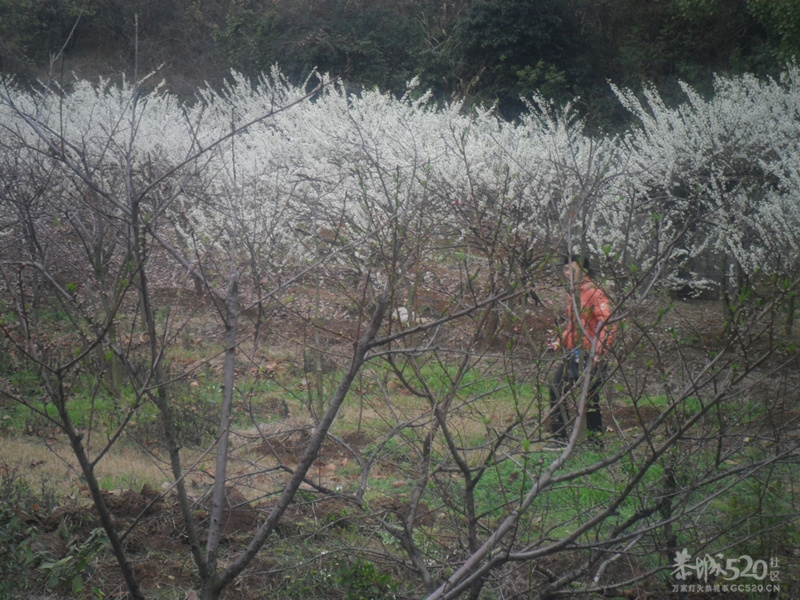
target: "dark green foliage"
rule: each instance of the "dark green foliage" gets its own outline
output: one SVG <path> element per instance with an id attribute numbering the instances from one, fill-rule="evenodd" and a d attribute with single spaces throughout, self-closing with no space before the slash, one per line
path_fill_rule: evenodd
<path id="1" fill-rule="evenodd" d="M 290 0 L 219 3 L 203 0 L 189 2 L 140 0 L 134 2 L 86 0 L 0 0 L 0 51 L 5 71 L 21 73 L 33 63 L 43 65 L 68 37 L 77 16 L 82 15 L 67 50 L 68 56 L 114 56 L 128 71 L 132 63 L 138 17 L 139 72 L 163 65 L 163 72 L 174 91 L 189 93 L 202 81 L 218 82 L 233 68 L 254 78 L 277 63 L 292 80 L 303 80 L 314 68 L 340 76 L 352 86 L 377 86 L 400 94 L 414 75 L 441 100 L 465 99 L 470 103 L 497 103 L 502 114 L 514 118 L 524 106 L 519 97 L 537 93 L 561 103 L 579 97 L 578 106 L 598 128 L 620 128 L 628 118 L 612 94 L 607 81 L 635 88 L 652 81 L 667 99 L 681 100 L 680 80 L 701 91 L 710 91 L 713 73 L 774 75 L 800 51 L 800 2 L 793 0 L 487 0 L 440 2 L 429 0 L 382 1 Z"/>
<path id="2" fill-rule="evenodd" d="M 343 0 L 327 0 L 316 2 L 296 2 L 290 0 L 274 3 L 231 4 L 223 22 L 216 24 L 213 35 L 233 68 L 252 75 L 262 72 L 277 62 L 292 79 L 304 79 L 314 68 L 339 76 L 352 83 L 368 87 L 375 85 L 401 93 L 411 76 L 411 51 L 416 43 L 417 30 L 410 13 L 392 5 L 369 2 L 347 2 Z"/>
<path id="3" fill-rule="evenodd" d="M 472 76 L 478 78 L 475 93 L 488 99 L 495 95 L 507 111 L 522 108 L 517 98 L 521 94 L 529 95 L 533 90 L 540 90 L 543 95 L 563 101 L 573 96 L 566 80 L 565 69 L 573 70 L 572 58 L 579 54 L 582 41 L 574 27 L 574 20 L 567 4 L 558 0 L 509 2 L 504 0 L 482 0 L 473 4 L 457 23 L 457 38 L 464 51 L 467 63 L 473 70 Z"/>
<path id="4" fill-rule="evenodd" d="M 780 61 L 795 60 L 800 56 L 800 2 L 796 0 L 747 0 L 747 8 L 759 24 L 763 26 L 766 39 L 764 51 Z"/>
<path id="5" fill-rule="evenodd" d="M 4 69 L 20 69 L 26 67 L 31 63 L 45 61 L 53 54 L 57 53 L 68 39 L 78 16 L 82 16 L 85 20 L 96 12 L 98 0 L 0 0 L 0 57 L 2 57 Z"/>
<path id="6" fill-rule="evenodd" d="M 180 40 L 180 47 L 167 58 L 167 68 L 179 67 L 183 75 L 196 73 L 205 80 L 219 80 L 233 68 L 254 78 L 276 64 L 295 81 L 305 79 L 313 69 L 339 76 L 356 85 L 371 86 L 375 85 L 401 92 L 410 76 L 412 41 L 416 33 L 412 15 L 393 5 L 333 0 L 302 2 L 284 0 L 276 2 L 235 2 L 224 5 L 199 1 L 188 7 L 169 5 L 172 9 L 162 8 L 159 19 L 161 34 L 152 27 L 147 30 L 148 47 L 140 50 L 145 63 L 154 67 L 165 45 Z M 132 9 L 127 9 L 128 15 L 113 22 L 126 24 L 132 33 Z M 119 30 L 119 36 L 131 40 L 131 35 Z"/>

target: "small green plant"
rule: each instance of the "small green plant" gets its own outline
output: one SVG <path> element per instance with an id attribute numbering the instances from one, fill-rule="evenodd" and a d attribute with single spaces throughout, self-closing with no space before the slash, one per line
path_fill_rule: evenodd
<path id="1" fill-rule="evenodd" d="M 4 463 L 0 467 L 0 532 L 0 600 L 16 597 L 20 597 L 20 593 L 32 590 L 38 578 L 31 575 L 34 567 L 43 557 L 40 551 L 36 550 L 35 543 L 39 533 L 35 527 L 26 523 L 26 516 L 34 512 L 38 507 L 37 500 L 25 481 L 19 477 L 17 469 Z"/>
<path id="2" fill-rule="evenodd" d="M 378 570 L 371 561 L 357 559 L 340 567 L 335 575 L 337 583 L 344 588 L 346 600 L 387 600 L 396 598 L 397 585 L 391 576 Z"/>
<path id="3" fill-rule="evenodd" d="M 109 545 L 104 529 L 98 528 L 91 531 L 88 537 L 82 542 L 71 544 L 68 555 L 55 561 L 43 561 L 38 568 L 45 573 L 47 581 L 47 587 L 51 589 L 68 590 L 75 594 L 79 594 L 84 591 L 83 577 L 85 573 L 91 574 L 93 570 L 90 563 L 99 553 Z"/>

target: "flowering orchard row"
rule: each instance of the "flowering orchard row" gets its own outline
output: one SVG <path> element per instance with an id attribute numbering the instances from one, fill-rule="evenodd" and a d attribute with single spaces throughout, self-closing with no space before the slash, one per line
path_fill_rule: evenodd
<path id="1" fill-rule="evenodd" d="M 518 122 L 505 122 L 489 109 L 466 110 L 459 104 L 436 106 L 411 86 L 406 96 L 399 99 L 372 89 L 353 95 L 329 81 L 312 94 L 287 82 L 276 69 L 253 84 L 237 74 L 223 90 L 201 89 L 191 105 L 157 89 L 143 95 L 135 85 L 77 81 L 61 92 L 54 87 L 31 92 L 12 87 L 1 91 L 0 118 L 4 198 L 37 190 L 66 215 L 93 188 L 103 190 L 110 210 L 125 213 L 125 198 L 136 198 L 154 222 L 160 219 L 201 254 L 229 247 L 233 238 L 258 247 L 262 257 L 276 269 L 307 263 L 319 250 L 320 234 L 351 244 L 351 260 L 369 263 L 369 240 L 402 226 L 404 236 L 471 238 L 501 234 L 522 241 L 522 250 L 579 248 L 629 268 L 668 266 L 660 272 L 667 278 L 691 278 L 702 287 L 705 273 L 691 273 L 700 256 L 720 273 L 788 272 L 800 266 L 800 147 L 800 69 L 792 65 L 778 82 L 747 77 L 717 79 L 715 95 L 707 101 L 686 86 L 686 103 L 671 109 L 651 90 L 641 100 L 626 90 L 616 90 L 619 99 L 635 118 L 628 133 L 618 137 L 589 137 L 568 107 L 560 110 L 537 98 Z M 7 242 L 16 233 L 14 210 L 0 211 L 0 234 Z M 65 176 L 53 177 L 46 161 L 66 164 Z"/>

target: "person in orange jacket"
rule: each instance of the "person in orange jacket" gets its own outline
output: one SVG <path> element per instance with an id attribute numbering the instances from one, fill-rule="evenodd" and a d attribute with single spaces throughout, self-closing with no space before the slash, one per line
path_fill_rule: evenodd
<path id="1" fill-rule="evenodd" d="M 566 441 L 565 417 L 569 419 L 564 400 L 567 392 L 581 378 L 581 362 L 586 368 L 594 344 L 595 350 L 592 360 L 592 369 L 586 417 L 588 430 L 591 437 L 600 440 L 603 430 L 599 391 L 607 378 L 607 367 L 604 358 L 613 340 L 615 327 L 606 325 L 610 318 L 612 310 L 608 297 L 589 277 L 589 258 L 584 258 L 582 266 L 580 256 L 570 255 L 564 258 L 563 273 L 573 292 L 567 294 L 567 324 L 560 336 L 548 345 L 549 350 L 557 351 L 563 347 L 569 351 L 565 361 L 558 366 L 550 386 L 551 430 L 558 441 Z M 580 311 L 580 325 L 575 317 L 576 304 Z M 586 350 L 581 360 L 581 349 Z"/>

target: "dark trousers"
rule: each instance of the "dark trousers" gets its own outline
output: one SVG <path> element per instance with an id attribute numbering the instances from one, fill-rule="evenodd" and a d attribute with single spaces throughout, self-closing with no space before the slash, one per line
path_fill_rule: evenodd
<path id="1" fill-rule="evenodd" d="M 551 414 L 550 418 L 551 430 L 554 435 L 560 437 L 566 437 L 565 419 L 570 420 L 566 395 L 582 376 L 578 361 L 571 359 L 559 365 L 550 385 L 550 394 Z M 607 378 L 606 362 L 602 361 L 592 368 L 591 380 L 588 397 L 586 418 L 588 431 L 600 434 L 603 432 L 602 417 L 600 406 L 600 390 Z"/>

